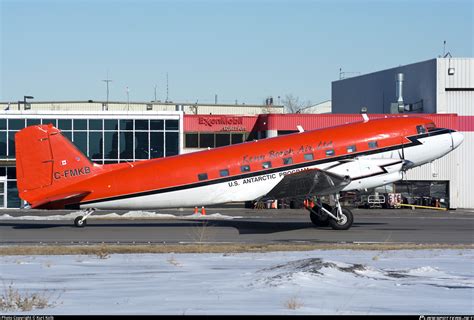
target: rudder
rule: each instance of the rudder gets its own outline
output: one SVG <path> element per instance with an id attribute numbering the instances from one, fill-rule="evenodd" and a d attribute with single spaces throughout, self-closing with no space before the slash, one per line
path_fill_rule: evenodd
<path id="1" fill-rule="evenodd" d="M 93 170 L 95 165 L 71 142 L 61 134 L 61 131 L 51 125 L 38 125 L 28 127 L 18 132 L 15 136 L 17 179 L 18 190 L 20 198 L 31 203 L 37 202 L 52 194 L 59 189 L 89 177 Z"/>

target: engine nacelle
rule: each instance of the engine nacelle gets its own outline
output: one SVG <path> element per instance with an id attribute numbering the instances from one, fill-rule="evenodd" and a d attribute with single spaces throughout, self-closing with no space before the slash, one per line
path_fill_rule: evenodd
<path id="1" fill-rule="evenodd" d="M 361 190 L 373 188 L 391 183 L 402 180 L 403 178 L 403 174 L 400 170 L 396 172 L 394 172 L 383 174 L 378 175 L 365 178 L 362 178 L 354 180 L 348 185 L 342 191 L 355 190 Z"/>

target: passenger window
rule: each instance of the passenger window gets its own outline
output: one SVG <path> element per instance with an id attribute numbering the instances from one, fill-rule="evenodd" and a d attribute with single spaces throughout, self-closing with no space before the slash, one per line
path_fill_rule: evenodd
<path id="1" fill-rule="evenodd" d="M 198 174 L 198 180 L 200 181 L 207 180 L 208 178 L 208 177 L 207 173 L 202 173 Z"/>
<path id="2" fill-rule="evenodd" d="M 286 157 L 288 158 L 283 158 L 283 164 L 285 165 L 292 164 L 293 162 L 292 157 Z"/>
<path id="3" fill-rule="evenodd" d="M 368 145 L 369 149 L 373 149 L 378 147 L 378 145 L 377 141 L 370 141 L 372 142 L 368 142 Z"/>
<path id="4" fill-rule="evenodd" d="M 220 176 L 223 177 L 229 176 L 229 170 L 227 169 L 223 169 L 221 170 L 220 171 Z"/>
<path id="5" fill-rule="evenodd" d="M 308 160 L 313 160 L 314 158 L 313 154 L 311 153 L 306 153 L 308 154 L 304 154 L 304 159 L 310 161 Z"/>
<path id="6" fill-rule="evenodd" d="M 250 170 L 250 166 L 248 165 L 244 165 L 242 166 L 241 167 L 241 172 L 249 172 Z"/>
<path id="7" fill-rule="evenodd" d="M 335 154 L 334 149 L 333 149 L 326 150 L 326 156 L 333 156 Z"/>
<path id="8" fill-rule="evenodd" d="M 426 130 L 424 126 L 420 125 L 418 126 L 416 126 L 418 134 L 422 134 L 426 133 Z"/>
<path id="9" fill-rule="evenodd" d="M 350 146 L 347 147 L 347 152 L 350 153 L 356 152 L 356 146 L 354 145 Z"/>
<path id="10" fill-rule="evenodd" d="M 271 164 L 271 162 L 270 161 L 262 163 L 262 167 L 263 169 L 267 169 L 272 167 Z"/>

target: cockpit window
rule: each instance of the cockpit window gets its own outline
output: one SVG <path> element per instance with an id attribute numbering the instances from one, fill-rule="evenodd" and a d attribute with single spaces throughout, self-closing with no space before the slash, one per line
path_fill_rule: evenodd
<path id="1" fill-rule="evenodd" d="M 428 123 L 426 126 L 428 132 L 438 130 L 438 129 L 434 123 Z"/>
<path id="2" fill-rule="evenodd" d="M 426 128 L 424 126 L 420 125 L 418 125 L 417 127 L 416 125 L 417 132 L 418 134 L 422 134 L 426 133 Z"/>

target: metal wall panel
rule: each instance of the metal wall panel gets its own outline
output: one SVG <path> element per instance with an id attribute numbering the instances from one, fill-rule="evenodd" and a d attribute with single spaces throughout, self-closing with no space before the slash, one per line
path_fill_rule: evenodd
<path id="1" fill-rule="evenodd" d="M 474 168 L 472 164 L 472 160 L 474 156 L 474 132 L 463 132 L 464 138 L 464 142 L 456 149 L 442 158 L 437 160 L 430 164 L 426 164 L 408 171 L 407 176 L 407 180 L 450 180 L 450 204 L 452 208 L 474 208 L 474 187 L 473 183 L 474 179 Z"/>
<path id="2" fill-rule="evenodd" d="M 474 115 L 474 91 L 472 91 L 474 88 L 474 58 L 437 58 L 437 113 L 457 113 L 460 115 Z"/>
<path id="3" fill-rule="evenodd" d="M 411 103 L 415 103 L 423 100 L 423 113 L 436 113 L 436 59 L 431 59 L 426 61 L 393 68 L 372 73 L 332 82 L 332 112 L 340 114 L 343 113 L 359 113 L 362 107 L 367 107 L 369 113 L 390 113 L 391 103 L 397 102 L 396 91 L 396 74 L 403 73 L 405 79 L 403 85 L 403 99 L 406 104 Z"/>
<path id="4" fill-rule="evenodd" d="M 449 91 L 445 93 L 446 103 L 446 108 L 449 113 L 456 113 L 459 115 L 474 115 L 474 91 Z"/>

